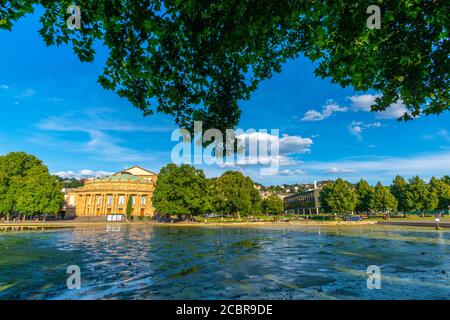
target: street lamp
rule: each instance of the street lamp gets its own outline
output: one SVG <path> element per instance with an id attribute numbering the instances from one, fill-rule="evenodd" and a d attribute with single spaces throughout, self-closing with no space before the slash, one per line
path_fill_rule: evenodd
<path id="1" fill-rule="evenodd" d="M 436 221 L 437 225 L 436 229 L 439 230 L 440 216 L 440 214 L 438 214 L 435 218 L 435 223 Z"/>

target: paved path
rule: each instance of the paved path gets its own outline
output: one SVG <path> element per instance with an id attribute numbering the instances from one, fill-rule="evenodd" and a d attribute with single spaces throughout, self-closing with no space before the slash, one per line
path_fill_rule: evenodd
<path id="1" fill-rule="evenodd" d="M 434 221 L 380 221 L 379 224 L 388 225 L 398 225 L 409 226 L 430 227 L 436 227 L 437 225 L 438 224 Z M 450 222 L 440 222 L 439 225 L 440 228 L 450 228 Z"/>

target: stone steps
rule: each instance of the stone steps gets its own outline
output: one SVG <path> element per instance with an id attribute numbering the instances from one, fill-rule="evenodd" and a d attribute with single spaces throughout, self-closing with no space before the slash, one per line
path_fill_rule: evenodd
<path id="1" fill-rule="evenodd" d="M 106 222 L 106 216 L 78 216 L 74 218 L 73 221 L 78 222 Z"/>

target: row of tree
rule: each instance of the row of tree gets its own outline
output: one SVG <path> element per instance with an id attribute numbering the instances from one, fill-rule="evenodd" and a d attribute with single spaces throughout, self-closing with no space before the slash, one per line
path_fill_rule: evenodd
<path id="1" fill-rule="evenodd" d="M 62 185 L 58 178 L 50 174 L 43 162 L 34 156 L 23 152 L 12 152 L 8 154 L 0 157 L 0 215 L 6 216 L 8 221 L 11 214 L 20 216 L 23 215 L 29 216 L 39 214 L 57 214 L 60 210 L 64 201 L 64 196 L 61 191 Z"/>
<path id="2" fill-rule="evenodd" d="M 161 169 L 153 197 L 153 203 L 158 213 L 165 214 L 189 215 L 212 213 L 230 214 L 238 216 L 245 216 L 261 213 L 283 213 L 283 201 L 275 194 L 262 199 L 253 181 L 239 172 L 233 171 L 227 171 L 217 178 L 207 179 L 202 170 L 186 165 L 181 165 L 169 164 Z M 433 177 L 428 184 L 417 176 L 406 181 L 402 176 L 397 176 L 390 186 L 385 186 L 378 182 L 374 187 L 362 178 L 357 184 L 352 184 L 340 178 L 326 183 L 320 193 L 319 200 L 323 211 L 328 213 L 343 214 L 352 212 L 365 213 L 380 213 L 443 210 L 449 209 L 450 203 L 450 176 L 445 176 L 440 179 Z"/>
<path id="3" fill-rule="evenodd" d="M 283 202 L 277 195 L 271 195 L 263 199 L 251 179 L 236 171 L 227 171 L 219 177 L 208 179 L 202 170 L 189 165 L 168 164 L 160 170 L 153 198 L 153 203 L 157 212 L 161 214 L 172 214 L 190 216 L 198 214 L 217 213 L 241 216 L 263 213 L 267 214 L 283 212 Z M 363 213 L 378 212 L 388 213 L 398 211 L 402 212 L 417 211 L 445 210 L 450 208 L 450 176 L 445 176 L 440 179 L 434 177 L 427 183 L 417 176 L 406 181 L 402 176 L 397 176 L 390 186 L 384 186 L 379 182 L 373 187 L 363 179 L 353 185 L 342 179 L 329 182 L 323 187 L 319 197 L 321 207 L 324 212 L 340 214 L 355 212 Z M 64 199 L 61 189 L 63 185 L 55 176 L 50 175 L 47 167 L 35 156 L 22 152 L 13 152 L 0 157 L 0 215 L 17 215 L 56 214 L 61 209 Z"/>
<path id="4" fill-rule="evenodd" d="M 206 178 L 204 172 L 189 165 L 181 165 L 169 164 L 161 169 L 153 196 L 153 203 L 157 212 L 161 214 L 172 214 L 190 216 L 197 214 L 218 213 L 227 215 L 246 216 L 253 214 L 266 213 L 283 213 L 283 203 L 281 199 L 275 195 L 262 199 L 257 188 L 252 180 L 241 173 L 236 171 L 228 171 L 224 173 L 219 177 L 210 179 Z"/>
<path id="5" fill-rule="evenodd" d="M 434 177 L 427 183 L 417 175 L 407 181 L 402 176 L 396 176 L 390 186 L 384 186 L 379 182 L 373 187 L 369 185 L 366 181 L 362 179 L 354 185 L 340 178 L 325 185 L 319 196 L 322 209 L 326 212 L 341 214 L 355 211 L 361 213 L 379 212 L 386 213 L 399 211 L 404 213 L 414 211 L 416 212 L 438 210 L 445 210 L 450 208 L 450 176 L 445 176 L 440 179 Z"/>
<path id="6" fill-rule="evenodd" d="M 58 181 L 62 183 L 64 188 L 78 188 L 83 186 L 84 184 L 83 180 L 82 179 L 78 179 L 71 177 L 64 177 L 56 176 L 58 180 Z"/>

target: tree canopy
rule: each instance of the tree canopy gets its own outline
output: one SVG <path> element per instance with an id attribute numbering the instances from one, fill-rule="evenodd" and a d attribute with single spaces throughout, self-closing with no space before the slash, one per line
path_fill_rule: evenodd
<path id="1" fill-rule="evenodd" d="M 359 212 L 364 212 L 368 213 L 370 210 L 370 204 L 372 199 L 373 193 L 374 192 L 373 187 L 370 186 L 366 180 L 362 179 L 355 185 L 355 189 L 357 196 L 357 200 L 356 211 Z"/>
<path id="2" fill-rule="evenodd" d="M 201 169 L 196 169 L 192 166 L 188 165 L 181 165 L 169 164 L 164 167 L 160 171 L 153 196 L 153 203 L 157 212 L 161 214 L 196 215 L 214 212 L 219 212 L 225 214 L 248 215 L 261 213 L 262 209 L 260 196 L 251 179 L 236 171 L 227 171 L 217 178 L 207 179 Z"/>
<path id="3" fill-rule="evenodd" d="M 404 178 L 398 175 L 394 178 L 394 179 L 390 187 L 390 190 L 393 196 L 396 198 L 397 202 L 398 210 L 404 212 L 408 210 L 408 205 L 406 199 L 406 192 L 408 185 L 408 184 Z"/>
<path id="4" fill-rule="evenodd" d="M 153 197 L 153 203 L 155 208 L 158 213 L 166 214 L 187 215 L 202 214 L 210 211 L 211 207 L 209 193 L 209 188 L 208 181 L 202 170 L 197 169 L 192 166 L 184 164 L 179 166 L 171 163 L 162 168 L 159 173 Z"/>
<path id="5" fill-rule="evenodd" d="M 350 213 L 354 211 L 357 203 L 357 197 L 356 193 L 349 183 L 340 178 L 325 185 L 319 196 L 319 200 L 322 208 L 325 212 L 340 214 Z"/>
<path id="6" fill-rule="evenodd" d="M 445 178 L 439 179 L 432 177 L 430 181 L 430 185 L 431 191 L 435 193 L 437 196 L 438 200 L 437 209 L 442 210 L 450 209 L 450 183 L 446 183 L 446 182 Z"/>
<path id="7" fill-rule="evenodd" d="M 263 213 L 268 214 L 280 214 L 284 212 L 284 207 L 283 200 L 279 197 L 276 195 L 270 194 L 272 195 L 270 195 L 263 199 L 262 204 Z"/>
<path id="8" fill-rule="evenodd" d="M 244 176 L 241 172 L 233 171 L 226 171 L 216 180 L 217 190 L 223 206 L 224 212 L 229 213 L 246 216 L 252 214 L 257 214 L 261 212 L 261 198 L 258 190 L 255 188 L 254 183 L 249 177 Z"/>
<path id="9" fill-rule="evenodd" d="M 437 195 L 435 191 L 419 177 L 415 176 L 410 179 L 407 188 L 405 192 L 406 205 L 408 210 L 420 211 L 425 210 L 432 210 L 436 209 L 439 200 Z"/>
<path id="10" fill-rule="evenodd" d="M 377 212 L 381 212 L 385 213 L 394 212 L 397 210 L 398 203 L 395 197 L 391 193 L 389 187 L 382 186 L 381 182 L 378 182 L 374 189 L 373 195 L 370 201 L 370 207 L 373 211 Z"/>
<path id="11" fill-rule="evenodd" d="M 0 157 L 0 213 L 6 214 L 17 213 L 28 215 L 39 214 L 57 214 L 61 208 L 64 201 L 64 197 L 61 191 L 62 183 L 58 181 L 57 177 L 50 175 L 47 168 L 42 162 L 34 156 L 23 152 L 12 152 L 8 154 Z"/>
<path id="12" fill-rule="evenodd" d="M 404 103 L 409 111 L 402 116 L 405 121 L 421 114 L 439 114 L 449 109 L 449 94 L 450 46 L 448 30 L 450 23 L 450 2 L 445 0 L 376 1 L 381 10 L 381 29 L 367 28 L 367 9 L 374 1 L 320 0 L 295 1 L 291 0 L 206 1 L 202 0 L 153 0 L 131 1 L 107 0 L 78 0 L 77 4 L 81 11 L 81 29 L 70 29 L 65 25 L 68 18 L 67 8 L 72 4 L 72 0 L 16 0 L 3 2 L 0 6 L 0 29 L 10 30 L 18 19 L 34 11 L 38 3 L 43 9 L 41 35 L 47 45 L 71 44 L 75 53 L 82 62 L 93 62 L 95 55 L 95 45 L 99 39 L 109 50 L 109 55 L 98 81 L 105 89 L 112 90 L 148 115 L 156 111 L 172 115 L 179 126 L 191 129 L 194 120 L 203 120 L 203 129 L 213 128 L 222 129 L 236 127 L 240 117 L 239 101 L 248 99 L 262 81 L 281 71 L 283 64 L 289 59 L 304 57 L 316 62 L 315 74 L 344 86 L 351 86 L 358 91 L 375 90 L 379 95 L 371 110 L 380 112 L 395 103 Z"/>

